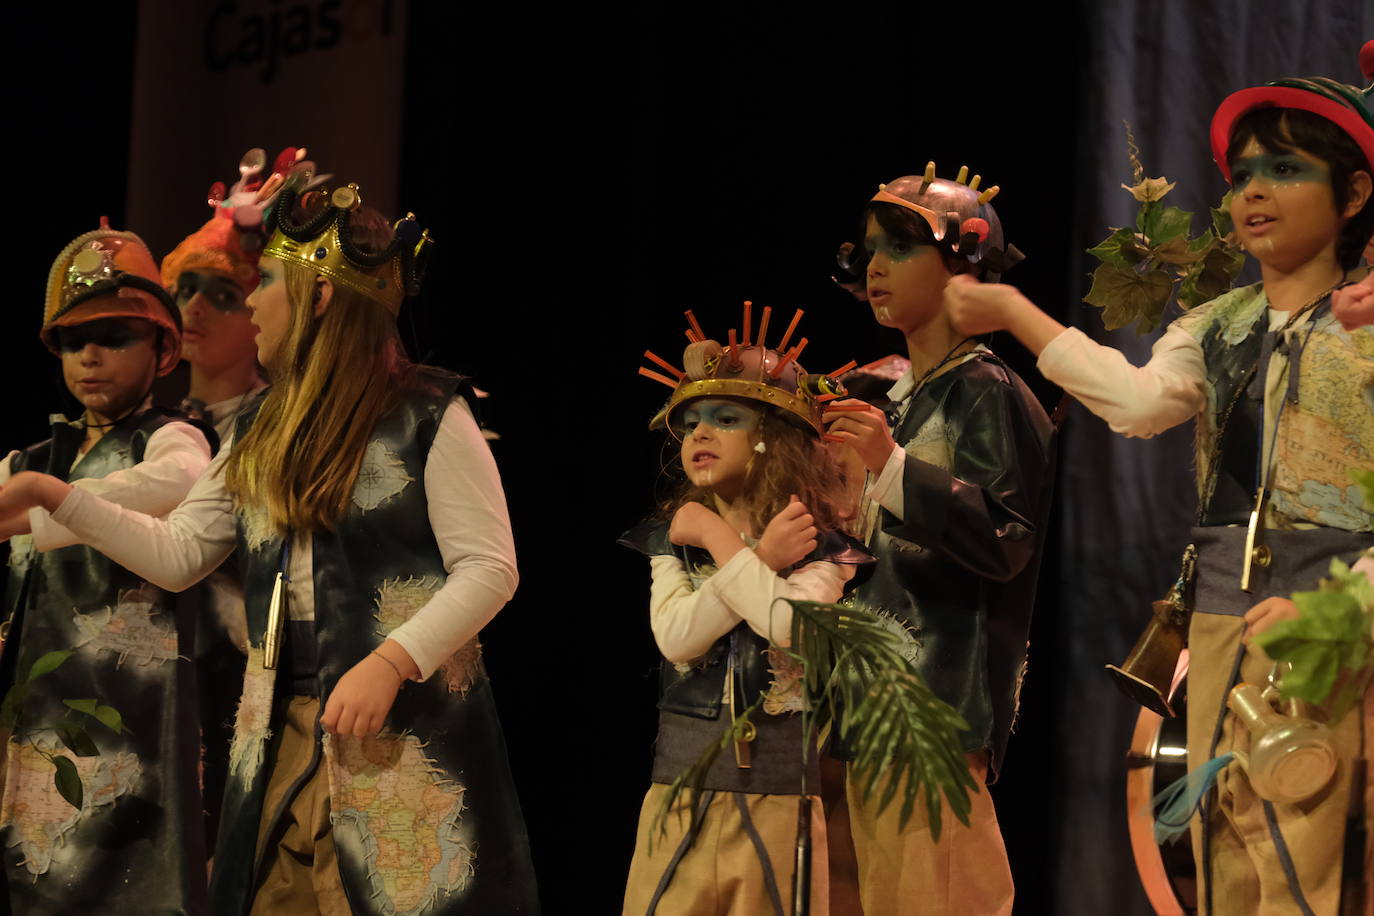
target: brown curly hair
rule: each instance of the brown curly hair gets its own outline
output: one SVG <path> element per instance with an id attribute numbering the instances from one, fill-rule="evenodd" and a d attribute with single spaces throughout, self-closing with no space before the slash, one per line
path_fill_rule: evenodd
<path id="1" fill-rule="evenodd" d="M 767 448 L 752 459 L 748 470 L 749 518 L 753 536 L 760 536 L 774 516 L 789 504 L 792 495 L 796 495 L 805 505 L 813 517 L 818 531 L 845 530 L 854 512 L 844 471 L 813 431 L 788 418 L 776 408 L 763 405 L 759 436 Z M 697 502 L 716 512 L 716 507 L 710 489 L 693 485 L 677 460 L 664 466 L 676 483 L 674 492 L 659 505 L 661 519 L 670 520 L 679 508 L 689 502 Z M 750 406 L 759 407 L 757 402 L 749 401 Z"/>

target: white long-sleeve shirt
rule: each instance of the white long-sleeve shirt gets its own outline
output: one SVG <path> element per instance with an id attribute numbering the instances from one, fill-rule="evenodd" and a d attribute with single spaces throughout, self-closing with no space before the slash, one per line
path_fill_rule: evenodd
<path id="1" fill-rule="evenodd" d="M 170 422 L 154 431 L 149 437 L 142 461 L 132 467 L 115 471 L 102 478 L 84 478 L 73 482 L 73 486 L 135 511 L 154 516 L 163 516 L 174 509 L 205 470 L 211 459 L 209 445 L 205 438 L 195 427 L 183 422 Z M 39 550 L 49 550 L 81 543 L 81 539 L 52 519 L 46 510 L 35 506 L 28 514 L 34 547 Z M 9 481 L 11 475 L 10 463 L 16 452 L 11 452 L 0 464 L 0 487 Z"/>
<path id="2" fill-rule="evenodd" d="M 513 541 L 502 487 L 495 463 L 467 404 L 457 397 L 446 408 L 427 458 L 424 476 L 429 518 L 447 573 L 446 582 L 420 610 L 389 634 L 416 661 L 422 679 L 427 679 L 442 662 L 473 638 L 512 596 L 518 581 Z M 179 592 L 206 577 L 233 549 L 236 540 L 233 501 L 221 477 L 228 448 L 222 450 L 180 505 L 164 521 L 133 512 L 81 490 L 73 490 L 52 518 L 117 562 L 163 588 Z M 293 539 L 290 603 L 293 618 L 313 617 L 313 577 L 308 536 Z"/>
<path id="3" fill-rule="evenodd" d="M 1175 323 L 1155 342 L 1149 362 L 1141 367 L 1132 366 L 1120 351 L 1097 343 L 1075 327 L 1066 329 L 1047 344 L 1036 363 L 1041 374 L 1076 397 L 1087 409 L 1107 422 L 1112 431 L 1130 437 L 1150 438 L 1195 416 L 1203 408 L 1207 381 L 1207 371 L 1201 346 L 1191 334 Z M 1288 313 L 1276 313 L 1286 320 Z"/>
<path id="4" fill-rule="evenodd" d="M 782 598 L 833 603 L 842 597 L 844 585 L 854 574 L 853 567 L 823 561 L 811 562 L 782 579 L 750 549 L 743 549 L 695 589 L 681 559 L 674 556 L 651 557 L 650 624 L 660 651 L 672 663 L 687 663 L 703 655 L 715 641 L 745 620 L 754 632 L 780 646 L 790 644 L 792 609 Z"/>

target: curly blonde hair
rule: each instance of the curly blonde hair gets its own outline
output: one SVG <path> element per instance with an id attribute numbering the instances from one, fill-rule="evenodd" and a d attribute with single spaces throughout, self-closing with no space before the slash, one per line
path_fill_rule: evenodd
<path id="1" fill-rule="evenodd" d="M 760 536 L 771 519 L 787 505 L 794 494 L 804 503 L 814 519 L 818 531 L 844 531 L 854 512 L 844 471 L 813 431 L 788 418 L 774 407 L 748 402 L 752 406 L 761 406 L 762 416 L 758 436 L 766 445 L 766 450 L 755 455 L 748 466 L 747 497 L 752 536 Z M 669 520 L 679 508 L 689 502 L 697 502 L 716 512 L 716 505 L 709 488 L 696 486 L 688 480 L 679 460 L 664 466 L 675 483 L 674 492 L 660 503 L 659 515 Z"/>

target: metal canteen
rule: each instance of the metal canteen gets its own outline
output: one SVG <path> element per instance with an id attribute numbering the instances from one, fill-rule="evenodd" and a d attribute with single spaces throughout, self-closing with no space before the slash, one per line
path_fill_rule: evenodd
<path id="1" fill-rule="evenodd" d="M 1297 714 L 1296 702 L 1287 715 L 1275 710 L 1258 685 L 1242 683 L 1233 688 L 1228 697 L 1227 705 L 1251 731 L 1252 745 L 1249 752 L 1235 752 L 1235 757 L 1247 771 L 1252 786 L 1259 796 L 1271 802 L 1296 803 L 1304 801 L 1323 789 L 1329 783 L 1337 768 L 1337 757 L 1331 743 L 1329 730 L 1325 725 Z"/>

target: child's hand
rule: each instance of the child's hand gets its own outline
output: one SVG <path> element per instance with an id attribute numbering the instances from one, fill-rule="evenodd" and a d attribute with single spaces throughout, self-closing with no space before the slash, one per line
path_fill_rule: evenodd
<path id="1" fill-rule="evenodd" d="M 71 490 L 71 485 L 49 475 L 25 470 L 13 476 L 0 490 L 0 520 L 27 512 L 30 508 L 40 506 L 54 512 Z"/>
<path id="2" fill-rule="evenodd" d="M 974 336 L 1007 329 L 1011 322 L 1011 315 L 1021 304 L 1030 304 L 1015 287 L 1004 284 L 981 283 L 970 275 L 960 274 L 950 278 L 944 289 L 943 304 L 948 319 L 957 332 L 966 336 Z"/>
<path id="3" fill-rule="evenodd" d="M 829 440 L 843 443 L 853 449 L 868 470 L 875 475 L 881 472 L 896 445 L 888 427 L 886 415 L 875 407 L 857 399 L 846 399 L 827 405 L 822 417 L 823 422 L 828 424 L 827 433 Z"/>
<path id="4" fill-rule="evenodd" d="M 691 546 L 705 549 L 708 532 L 715 522 L 722 522 L 718 515 L 700 503 L 688 501 L 675 512 L 670 524 L 669 537 L 671 542 L 680 546 Z"/>
<path id="5" fill-rule="evenodd" d="M 817 530 L 814 526 L 814 519 L 805 505 L 794 494 L 789 504 L 772 518 L 754 549 L 755 554 L 775 572 L 794 566 L 813 552 L 817 544 Z"/>
<path id="6" fill-rule="evenodd" d="M 320 721 L 323 728 L 332 734 L 362 736 L 375 734 L 380 730 L 404 679 L 418 674 L 418 668 L 405 650 L 397 643 L 387 639 L 379 649 L 365 657 L 341 677 L 330 694 Z"/>
<path id="7" fill-rule="evenodd" d="M 1350 331 L 1362 326 L 1374 325 L 1374 271 L 1358 283 L 1335 290 L 1332 294 L 1331 303 L 1331 313 L 1341 324 L 1345 330 Z"/>
<path id="8" fill-rule="evenodd" d="M 1243 615 L 1247 625 L 1245 636 L 1246 641 L 1266 631 L 1279 622 L 1286 620 L 1297 619 L 1301 613 L 1290 599 L 1271 596 L 1253 607 Z"/>
<path id="9" fill-rule="evenodd" d="M 32 532 L 27 512 L 22 512 L 8 518 L 0 519 L 0 542 L 4 542 L 17 535 L 28 534 Z"/>

